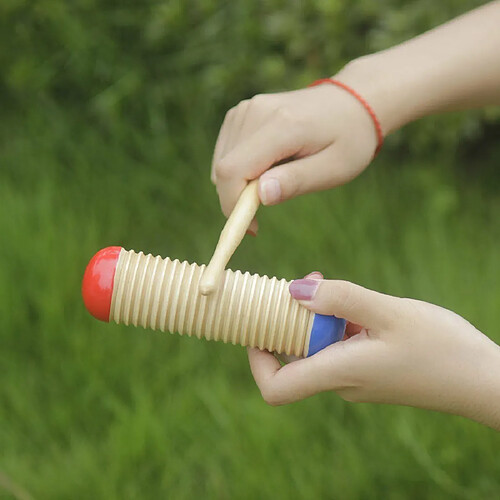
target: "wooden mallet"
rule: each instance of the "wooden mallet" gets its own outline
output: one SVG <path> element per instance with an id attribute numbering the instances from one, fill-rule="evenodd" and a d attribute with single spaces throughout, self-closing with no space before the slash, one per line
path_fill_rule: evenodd
<path id="1" fill-rule="evenodd" d="M 250 182 L 242 192 L 235 206 L 222 231 L 213 255 L 201 278 L 199 289 L 202 295 L 209 295 L 216 290 L 223 274 L 227 264 L 245 235 L 246 232 L 258 209 L 260 202 L 258 191 L 258 186 L 259 180 L 257 179 Z"/>

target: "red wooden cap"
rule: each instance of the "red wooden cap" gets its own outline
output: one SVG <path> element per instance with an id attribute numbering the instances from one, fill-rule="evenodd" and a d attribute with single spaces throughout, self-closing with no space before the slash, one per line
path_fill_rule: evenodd
<path id="1" fill-rule="evenodd" d="M 96 253 L 87 266 L 84 275 L 82 285 L 82 294 L 84 303 L 88 311 L 96 318 L 107 323 L 109 319 L 116 267 L 120 252 L 122 248 L 117 246 L 105 248 Z"/>

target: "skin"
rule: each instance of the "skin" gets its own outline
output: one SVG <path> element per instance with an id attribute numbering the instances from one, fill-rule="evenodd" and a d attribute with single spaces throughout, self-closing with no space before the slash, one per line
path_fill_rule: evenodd
<path id="1" fill-rule="evenodd" d="M 271 353 L 254 348 L 248 350 L 252 373 L 265 401 L 271 405 L 282 405 L 303 399 L 320 392 L 334 391 L 346 401 L 407 405 L 461 415 L 500 430 L 500 347 L 464 319 L 449 310 L 421 301 L 385 295 L 345 281 L 323 280 L 320 273 L 314 273 L 305 280 L 298 280 L 290 286 L 291 293 L 306 307 L 317 313 L 347 318 L 348 323 L 345 339 L 328 347 L 309 358 L 301 359 L 284 366 Z M 300 288 L 306 280 L 313 284 L 305 286 L 312 296 L 304 301 Z"/>
<path id="2" fill-rule="evenodd" d="M 325 314 L 334 314 L 349 320 L 349 338 L 307 359 L 281 367 L 272 354 L 249 350 L 252 372 L 267 403 L 284 404 L 330 389 L 349 400 L 408 405 L 455 413 L 500 429 L 500 348 L 463 319 L 449 311 L 427 303 L 383 295 L 347 282 L 317 280 L 319 275 L 312 276 L 319 283 L 314 297 L 302 303 L 311 310 Z M 377 144 L 374 125 L 364 107 L 346 91 L 333 85 L 325 85 L 288 92 L 260 95 L 241 102 L 227 113 L 216 144 L 211 173 L 225 216 L 230 214 L 241 192 L 250 180 L 259 178 L 259 195 L 263 205 L 273 205 L 303 194 L 336 187 L 354 179 L 371 163 Z M 333 77 L 355 89 L 373 108 L 386 135 L 419 118 L 435 113 L 500 104 L 500 68 L 498 51 L 500 46 L 500 2 L 496 0 L 415 38 L 387 50 L 354 60 Z M 249 230 L 256 234 L 259 227 L 254 219 Z"/>
<path id="3" fill-rule="evenodd" d="M 372 160 L 377 143 L 374 126 L 364 107 L 349 93 L 333 85 L 324 85 L 282 93 L 258 95 L 242 102 L 227 112 L 216 143 L 212 166 L 212 180 L 215 184 L 224 214 L 229 216 L 241 192 L 250 180 L 259 178 L 259 194 L 263 205 L 273 205 L 302 194 L 332 188 L 350 181 L 362 172 Z M 497 60 L 500 43 L 500 1 L 495 1 L 391 49 L 354 60 L 333 77 L 358 91 L 369 103 L 377 115 L 385 135 L 420 117 L 435 113 L 500 103 L 500 65 Z M 256 233 L 257 225 L 255 220 L 250 228 Z"/>

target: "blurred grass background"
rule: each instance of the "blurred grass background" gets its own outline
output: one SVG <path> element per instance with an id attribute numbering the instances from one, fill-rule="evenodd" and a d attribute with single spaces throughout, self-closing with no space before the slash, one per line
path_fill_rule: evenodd
<path id="1" fill-rule="evenodd" d="M 482 3 L 470 0 L 416 1 L 389 0 L 225 1 L 205 0 L 181 1 L 5 0 L 0 3 L 0 100 L 2 111 L 0 131 L 0 498 L 82 499 L 193 498 L 491 499 L 500 497 L 499 434 L 460 418 L 415 409 L 346 403 L 329 393 L 290 406 L 270 409 L 262 401 L 250 375 L 244 349 L 99 323 L 86 314 L 80 296 L 81 277 L 87 261 L 98 249 L 112 244 L 201 263 L 208 261 L 224 221 L 208 174 L 212 148 L 226 109 L 255 93 L 297 88 L 339 69 L 352 58 L 391 46 Z M 260 210 L 260 236 L 243 242 L 230 267 L 293 279 L 314 269 L 388 293 L 431 301 L 458 312 L 499 342 L 500 153 L 498 109 L 427 118 L 393 135 L 370 169 L 350 185 Z"/>

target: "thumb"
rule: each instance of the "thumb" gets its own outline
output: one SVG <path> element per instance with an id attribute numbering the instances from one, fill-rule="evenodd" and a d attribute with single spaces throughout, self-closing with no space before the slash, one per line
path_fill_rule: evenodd
<path id="1" fill-rule="evenodd" d="M 274 205 L 307 193 L 325 190 L 345 183 L 359 172 L 354 172 L 351 166 L 343 157 L 343 153 L 340 147 L 328 147 L 313 154 L 285 161 L 264 172 L 259 178 L 259 194 L 263 205 Z"/>
<path id="2" fill-rule="evenodd" d="M 333 280 L 300 279 L 292 282 L 289 288 L 291 295 L 303 305 L 314 312 L 325 315 L 334 315 L 367 328 L 379 327 L 378 328 L 386 327 L 392 322 L 397 311 L 399 299 L 373 291 L 347 281 Z"/>

